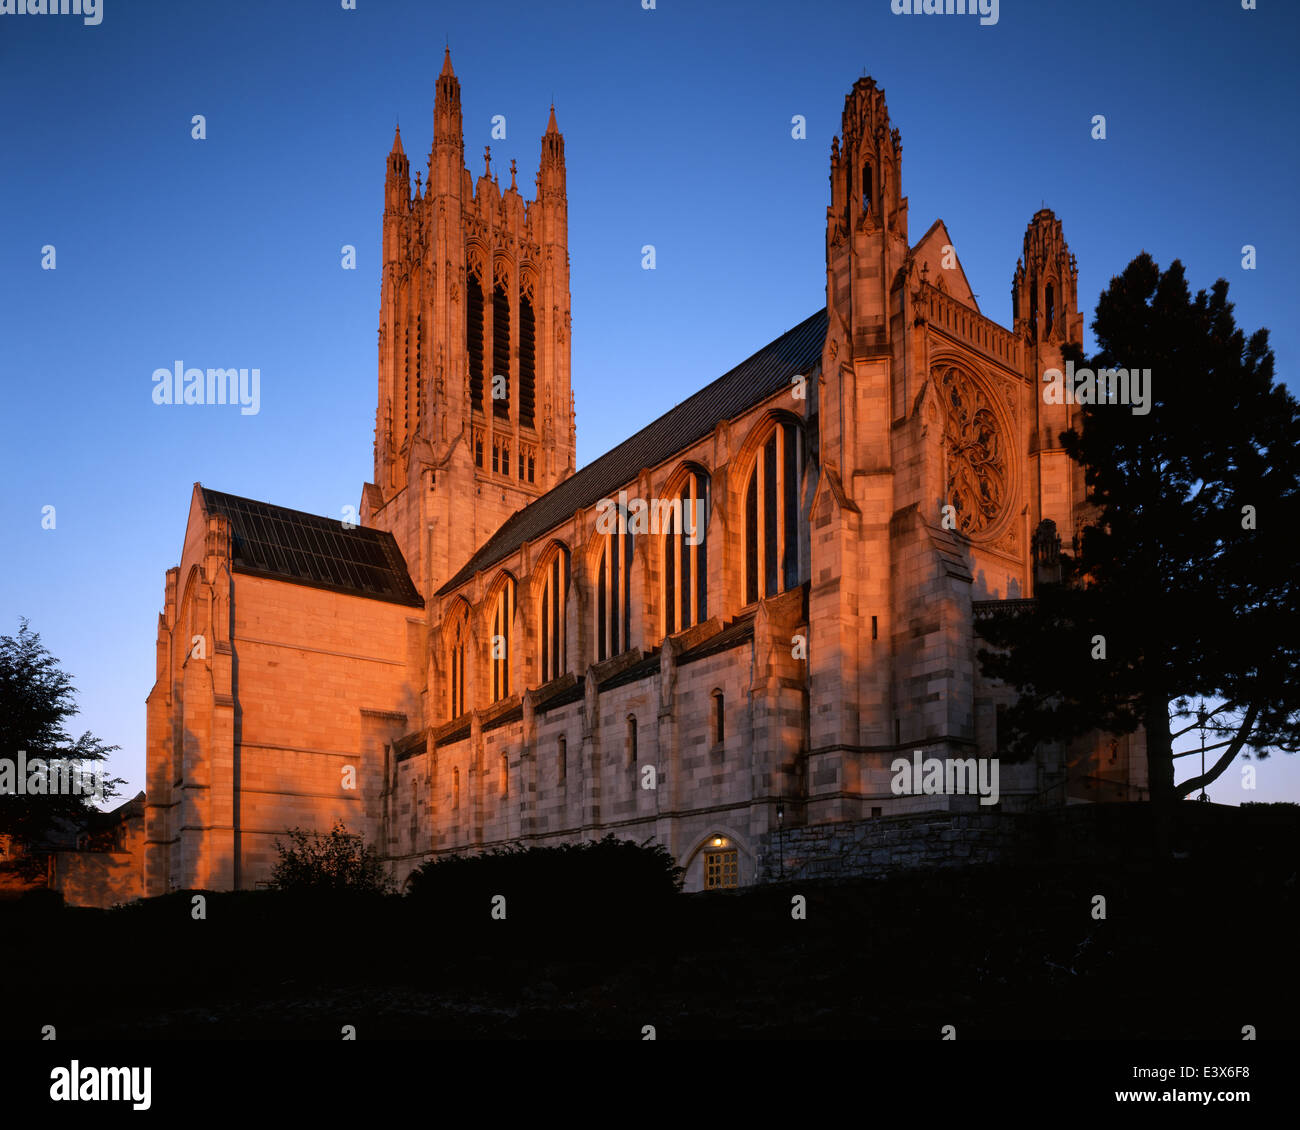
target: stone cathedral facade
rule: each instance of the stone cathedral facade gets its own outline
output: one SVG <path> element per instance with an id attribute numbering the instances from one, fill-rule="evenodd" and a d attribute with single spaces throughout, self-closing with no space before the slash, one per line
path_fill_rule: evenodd
<path id="1" fill-rule="evenodd" d="M 854 83 L 831 151 L 824 306 L 583 469 L 576 469 L 564 140 L 551 109 L 531 198 L 490 163 L 477 178 L 466 167 L 458 81 L 447 57 L 437 80 L 432 151 L 413 184 L 399 134 L 386 161 L 374 480 L 364 485 L 355 525 L 195 486 L 179 565 L 167 572 L 148 715 L 146 890 L 252 887 L 268 878 L 286 828 L 327 829 L 338 819 L 382 851 L 397 878 L 440 854 L 615 835 L 665 844 L 687 871 L 687 890 L 752 883 L 761 846 L 778 829 L 976 805 L 974 796 L 898 794 L 891 765 L 897 757 L 998 758 L 998 712 L 1010 693 L 980 676 L 974 622 L 1029 597 L 1083 517 L 1083 481 L 1056 438 L 1073 423 L 1074 406 L 1044 404 L 1039 382 L 1081 332 L 1075 261 L 1050 210 L 1032 216 L 1013 275 L 1010 329 L 982 313 L 940 220 L 912 242 L 898 135 L 874 80 Z M 1137 795 L 1145 783 L 1140 735 L 1044 749 L 1034 762 L 1000 765 L 1000 807 L 1009 809 Z"/>

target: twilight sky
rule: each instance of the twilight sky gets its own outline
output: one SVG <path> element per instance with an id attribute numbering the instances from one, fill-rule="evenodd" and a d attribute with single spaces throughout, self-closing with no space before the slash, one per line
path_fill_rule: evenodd
<path id="1" fill-rule="evenodd" d="M 505 181 L 512 156 L 530 196 L 551 99 L 566 142 L 579 464 L 594 458 L 824 304 L 829 149 L 851 83 L 866 72 L 884 87 L 902 143 L 912 240 L 943 217 L 985 314 L 1008 324 L 1011 280 L 1027 221 L 1043 203 L 1055 210 L 1078 262 L 1086 326 L 1106 283 L 1144 248 L 1163 266 L 1180 257 L 1195 290 L 1227 277 L 1240 327 L 1269 327 L 1280 376 L 1293 375 L 1300 349 L 1293 264 L 1300 260 L 1295 208 L 1298 5 L 1266 0 L 1250 12 L 1239 1 L 1002 0 L 993 26 L 969 16 L 894 16 L 889 0 L 780 4 L 766 0 L 598 0 L 454 5 L 406 0 L 288 0 L 211 3 L 103 0 L 102 22 L 88 27 L 79 16 L 0 15 L 0 373 L 7 408 L 0 499 L 0 634 L 14 634 L 23 615 L 75 679 L 82 713 L 72 723 L 122 747 L 110 763 L 129 796 L 144 786 L 145 698 L 152 686 L 164 571 L 178 561 L 193 482 L 327 516 L 356 503 L 372 468 L 383 178 L 396 120 L 414 171 L 424 169 L 432 134 L 433 85 L 447 41 L 462 88 L 467 163 L 477 178 L 487 143 Z M 180 360 L 187 365 L 261 369 L 260 408 L 155 406 L 151 374 Z M 1234 767 L 1209 790 L 1217 801 L 1300 799 L 1300 762 L 1281 755 L 1258 764 L 1258 790 L 1244 793 Z M 342 245 L 356 246 L 357 270 L 340 269 Z M 656 245 L 657 270 L 641 270 L 643 244 Z M 1257 246 L 1258 269 L 1242 269 L 1242 245 Z M 1107 140 L 1091 139 L 1093 115 L 1106 115 Z M 206 116 L 207 140 L 191 139 L 193 115 Z M 807 141 L 790 137 L 793 115 L 806 117 Z M 493 142 L 491 118 L 505 115 L 507 138 Z M 43 246 L 55 246 L 56 270 L 42 270 Z M 55 506 L 55 529 L 42 529 L 44 506 Z"/>

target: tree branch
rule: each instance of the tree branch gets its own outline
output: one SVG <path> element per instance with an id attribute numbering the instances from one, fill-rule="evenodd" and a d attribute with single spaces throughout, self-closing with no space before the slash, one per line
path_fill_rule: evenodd
<path id="1" fill-rule="evenodd" d="M 1216 763 L 1204 774 L 1175 786 L 1174 793 L 1175 797 L 1180 799 L 1216 780 L 1229 766 L 1246 743 L 1260 710 L 1258 704 L 1253 704 L 1248 707 L 1241 726 L 1236 735 L 1228 744 L 1228 748 Z"/>
<path id="2" fill-rule="evenodd" d="M 1215 710 L 1206 712 L 1205 719 L 1207 721 L 1216 714 L 1236 706 L 1236 701 L 1231 701 L 1223 704 Z M 1170 736 L 1171 740 L 1199 727 L 1202 724 L 1198 717 L 1198 721 L 1188 726 L 1184 729 L 1171 734 Z M 1174 717 L 1183 716 L 1191 716 L 1186 714 L 1175 714 Z"/>

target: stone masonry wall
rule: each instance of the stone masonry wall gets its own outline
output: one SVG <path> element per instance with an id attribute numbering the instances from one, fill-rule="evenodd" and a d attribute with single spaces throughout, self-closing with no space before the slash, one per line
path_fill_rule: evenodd
<path id="1" fill-rule="evenodd" d="M 904 869 L 951 867 L 1012 861 L 1024 842 L 1026 816 L 997 812 L 934 812 L 792 828 L 762 836 L 758 850 L 758 881 L 765 882 L 784 880 L 880 877 Z"/>

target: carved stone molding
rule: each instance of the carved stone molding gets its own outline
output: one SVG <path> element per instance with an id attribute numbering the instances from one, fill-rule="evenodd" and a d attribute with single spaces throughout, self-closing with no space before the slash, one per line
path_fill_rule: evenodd
<path id="1" fill-rule="evenodd" d="M 946 461 L 946 500 L 954 507 L 956 530 L 975 539 L 991 535 L 1004 515 L 1010 500 L 1010 471 L 1007 461 L 1007 437 L 1000 416 L 983 390 L 965 371 L 953 364 L 936 367 L 934 378 L 944 412 L 944 445 Z"/>

